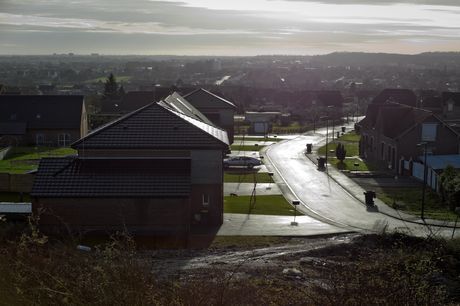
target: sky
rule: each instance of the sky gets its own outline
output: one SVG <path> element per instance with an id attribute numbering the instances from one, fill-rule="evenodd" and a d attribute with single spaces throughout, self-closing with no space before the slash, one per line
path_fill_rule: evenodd
<path id="1" fill-rule="evenodd" d="M 72 52 L 78 54 L 94 53 L 119 55 L 126 54 L 153 55 L 213 55 L 217 56 L 272 55 L 310 55 L 344 51 L 400 53 L 411 54 L 432 51 L 460 51 L 460 0 L 318 0 L 314 1 L 300 0 L 137 0 L 0 0 L 0 54 L 47 54 Z"/>

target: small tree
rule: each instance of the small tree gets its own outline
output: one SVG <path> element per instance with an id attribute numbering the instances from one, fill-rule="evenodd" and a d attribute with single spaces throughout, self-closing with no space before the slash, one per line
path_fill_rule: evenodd
<path id="1" fill-rule="evenodd" d="M 450 209 L 455 209 L 455 207 L 459 205 L 460 201 L 460 173 L 453 168 L 453 167 L 449 165 L 444 170 L 440 177 L 440 186 L 443 202 L 447 202 Z"/>
<path id="2" fill-rule="evenodd" d="M 115 76 L 111 72 L 104 85 L 104 91 L 103 98 L 107 100 L 114 100 L 119 98 L 119 91 L 117 82 Z"/>
<path id="3" fill-rule="evenodd" d="M 346 155 L 346 151 L 344 145 L 342 143 L 338 143 L 338 144 L 336 148 L 336 156 L 338 160 L 339 160 L 342 164 L 345 159 Z"/>

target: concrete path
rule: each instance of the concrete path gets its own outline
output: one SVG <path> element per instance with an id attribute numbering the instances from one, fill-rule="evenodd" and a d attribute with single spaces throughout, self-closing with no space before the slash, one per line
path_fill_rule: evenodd
<path id="1" fill-rule="evenodd" d="M 346 233 L 348 230 L 324 223 L 308 216 L 304 216 L 296 217 L 297 226 L 290 225 L 294 218 L 293 216 L 278 216 L 256 215 L 234 214 L 224 214 L 224 223 L 219 230 L 217 234 L 219 236 L 232 236 L 236 235 L 240 236 L 309 236 L 333 234 Z"/>

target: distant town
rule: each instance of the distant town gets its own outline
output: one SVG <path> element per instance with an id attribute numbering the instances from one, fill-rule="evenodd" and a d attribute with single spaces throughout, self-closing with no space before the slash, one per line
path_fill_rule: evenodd
<path id="1" fill-rule="evenodd" d="M 360 278 L 366 275 L 365 266 L 377 274 L 378 266 L 366 266 L 376 258 L 365 258 L 371 253 L 391 268 L 393 256 L 412 253 L 412 249 L 436 246 L 437 256 L 453 259 L 458 250 L 444 245 L 444 241 L 458 241 L 460 208 L 460 53 L 425 53 L 416 55 L 345 53 L 311 56 L 218 57 L 81 55 L 70 53 L 36 56 L 0 56 L 0 214 L 2 222 L 0 241 L 20 240 L 12 254 L 22 254 L 24 247 L 43 252 L 43 245 L 55 245 L 52 241 L 70 241 L 78 252 L 74 260 L 79 263 L 81 253 L 98 255 L 106 264 L 108 256 L 132 269 L 132 262 L 125 261 L 136 248 L 155 249 L 217 250 L 214 258 L 208 253 L 192 253 L 198 258 L 207 258 L 201 263 L 179 253 L 174 254 L 175 262 L 165 260 L 172 253 L 157 253 L 155 274 L 168 278 L 178 271 L 216 270 L 227 275 L 226 265 L 242 265 L 254 255 L 254 262 L 264 261 L 273 273 L 273 282 L 290 287 L 308 281 L 310 270 L 326 276 L 329 265 L 341 273 L 340 280 L 331 277 L 327 283 L 338 287 L 355 268 L 347 263 L 357 253 Z M 412 277 L 427 286 L 427 294 L 418 296 L 412 287 L 400 294 L 399 299 L 406 295 L 417 304 L 435 304 L 442 299 L 452 302 L 458 301 L 459 275 L 447 273 L 459 264 L 450 262 L 447 270 L 438 270 L 430 270 L 431 266 L 407 267 Z M 312 284 L 313 294 L 321 304 L 336 305 L 345 300 L 344 296 L 328 302 L 320 294 L 327 286 Z M 239 276 L 244 281 L 260 272 L 255 263 Z M 389 296 L 393 278 L 380 278 L 386 290 L 384 301 Z M 64 300 L 67 296 L 54 287 L 49 296 Z M 112 241 L 109 250 L 101 251 L 98 241 Z M 291 304 L 300 304 L 306 296 L 302 291 Z M 213 296 L 213 304 L 225 304 L 219 297 Z M 368 296 L 361 301 L 367 305 L 376 296 Z M 352 280 L 353 286 L 361 287 L 363 281 Z M 100 264 L 103 271 L 119 271 Z M 24 286 L 12 273 L 9 278 Z M 242 299 L 234 303 L 247 304 L 248 300 Z M 232 258 L 226 248 L 237 254 Z"/>

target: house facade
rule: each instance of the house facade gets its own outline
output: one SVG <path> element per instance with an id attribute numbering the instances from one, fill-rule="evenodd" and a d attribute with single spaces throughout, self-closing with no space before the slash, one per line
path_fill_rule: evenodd
<path id="1" fill-rule="evenodd" d="M 88 133 L 88 127 L 87 116 L 83 96 L 60 96 L 56 95 L 52 96 L 28 95 L 0 95 L 0 143 L 4 145 L 22 145 L 45 146 L 68 146 Z"/>
<path id="2" fill-rule="evenodd" d="M 438 155 L 458 154 L 460 147 L 460 136 L 448 125 L 437 116 L 429 111 L 401 104 L 390 102 L 383 104 L 374 104 L 369 106 L 365 118 L 357 124 L 361 135 L 360 148 L 360 155 L 367 160 L 374 162 L 393 170 L 398 173 L 402 173 L 402 161 L 417 160 L 423 153 L 425 148 L 424 143 L 427 143 L 427 154 Z"/>
<path id="3" fill-rule="evenodd" d="M 134 233 L 154 233 L 170 235 L 184 234 L 196 227 L 219 226 L 223 221 L 223 155 L 228 147 L 228 139 L 225 131 L 208 124 L 171 107 L 167 103 L 161 102 L 147 105 L 89 134 L 72 145 L 78 152 L 78 156 L 73 158 L 64 158 L 44 159 L 40 164 L 31 195 L 34 213 L 42 212 L 40 222 L 43 227 L 49 229 L 66 227 L 79 232 L 94 232 L 119 230 L 125 228 Z"/>
<path id="4" fill-rule="evenodd" d="M 234 135 L 234 117 L 236 110 L 236 106 L 231 102 L 206 90 L 201 88 L 184 95 L 184 98 L 198 110 L 203 114 L 213 123 L 217 126 L 227 131 L 230 144 L 233 143 Z"/>

